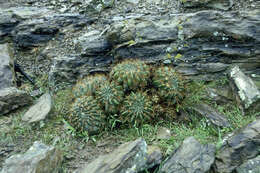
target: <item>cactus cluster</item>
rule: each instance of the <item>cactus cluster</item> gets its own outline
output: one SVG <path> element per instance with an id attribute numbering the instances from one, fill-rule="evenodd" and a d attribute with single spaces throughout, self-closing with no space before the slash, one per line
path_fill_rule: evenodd
<path id="1" fill-rule="evenodd" d="M 110 75 L 95 75 L 86 77 L 78 82 L 73 89 L 74 96 L 76 100 L 72 107 L 70 120 L 73 126 L 80 131 L 88 131 L 88 133 L 92 134 L 101 130 L 112 121 L 115 122 L 119 122 L 124 126 L 137 127 L 142 125 L 145 123 L 154 122 L 159 119 L 165 119 L 170 120 L 174 119 L 178 107 L 184 96 L 185 86 L 184 79 L 171 67 L 167 66 L 157 67 L 153 67 L 140 60 L 127 60 L 114 66 L 109 74 Z M 118 121 L 114 120 L 118 117 Z"/>
<path id="2" fill-rule="evenodd" d="M 147 85 L 148 81 L 150 77 L 150 67 L 140 60 L 129 60 L 122 62 L 113 67 L 112 71 L 110 73 L 110 79 L 122 85 L 125 90 L 136 90 L 139 88 L 145 88 Z"/>

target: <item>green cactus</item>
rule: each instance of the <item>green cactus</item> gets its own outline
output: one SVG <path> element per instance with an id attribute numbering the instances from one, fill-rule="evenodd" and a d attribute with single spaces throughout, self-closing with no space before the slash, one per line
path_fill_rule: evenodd
<path id="1" fill-rule="evenodd" d="M 102 106 L 105 112 L 109 114 L 114 114 L 118 112 L 119 104 L 122 102 L 124 94 L 122 87 L 113 82 L 112 83 L 106 82 L 97 90 L 96 94 L 97 98 L 97 99 Z"/>
<path id="2" fill-rule="evenodd" d="M 99 74 L 94 75 L 88 76 L 78 81 L 74 87 L 73 87 L 72 91 L 74 96 L 76 97 L 80 97 L 86 95 L 95 95 L 96 91 L 103 83 L 107 81 L 107 77 L 105 75 Z"/>
<path id="3" fill-rule="evenodd" d="M 127 60 L 120 63 L 113 67 L 111 72 L 110 73 L 110 78 L 121 85 L 122 85 L 125 90 L 135 90 L 139 88 L 145 88 L 147 85 L 148 81 L 150 77 L 150 67 L 140 60 Z"/>
<path id="4" fill-rule="evenodd" d="M 132 124 L 135 126 L 139 126 L 148 121 L 150 121 L 153 116 L 153 110 L 152 103 L 146 93 L 142 92 L 138 92 L 136 93 L 132 92 L 129 96 L 127 96 L 125 101 L 121 110 L 121 119 L 125 122 L 129 122 L 127 123 Z"/>
<path id="5" fill-rule="evenodd" d="M 76 129 L 81 132 L 86 131 L 91 135 L 91 134 L 95 134 L 99 132 L 104 126 L 105 117 L 103 112 L 101 108 L 93 96 L 82 96 L 84 97 L 77 98 L 73 105 L 72 106 L 72 113 L 69 119 L 70 122 L 72 126 Z"/>
<path id="6" fill-rule="evenodd" d="M 173 68 L 166 66 L 162 67 L 161 67 L 155 70 L 153 78 L 153 84 L 158 91 L 158 95 L 168 104 L 176 104 L 180 102 L 183 98 L 183 95 L 185 88 L 184 80 L 182 78 Z"/>

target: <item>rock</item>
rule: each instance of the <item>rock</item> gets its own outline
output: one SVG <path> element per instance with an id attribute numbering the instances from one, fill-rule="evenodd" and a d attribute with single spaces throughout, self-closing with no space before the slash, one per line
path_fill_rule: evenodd
<path id="1" fill-rule="evenodd" d="M 43 144 L 40 142 L 36 141 L 33 145 L 26 153 L 14 155 L 5 160 L 1 173 L 13 173 L 17 172 L 32 173 L 58 173 L 58 169 L 60 168 L 62 161 L 62 155 L 60 151 L 51 146 L 47 146 Z"/>
<path id="2" fill-rule="evenodd" d="M 20 107 L 30 104 L 32 101 L 32 99 L 30 95 L 23 91 L 17 89 L 13 87 L 9 87 L 11 88 L 5 88 L 1 90 L 0 91 L 0 115 L 6 114 L 7 113 Z"/>
<path id="3" fill-rule="evenodd" d="M 103 8 L 113 7 L 115 1 L 113 0 L 101 0 L 102 4 L 103 4 Z"/>
<path id="4" fill-rule="evenodd" d="M 50 76 L 52 76 L 52 80 L 56 83 L 64 82 L 68 82 L 72 83 L 76 81 L 77 79 L 87 75 L 91 73 L 100 72 L 108 72 L 108 68 L 112 61 L 113 57 L 109 55 L 90 56 L 84 57 L 83 57 L 79 55 L 70 55 L 66 56 L 62 56 L 56 57 L 53 61 L 53 63 L 52 68 L 50 72 Z"/>
<path id="5" fill-rule="evenodd" d="M 180 0 L 181 3 L 182 1 L 183 6 L 187 8 L 192 8 L 197 7 L 204 8 L 202 7 L 206 8 L 205 7 L 218 9 L 222 10 L 226 10 L 230 9 L 233 5 L 234 4 L 233 0 Z"/>
<path id="6" fill-rule="evenodd" d="M 0 38 L 0 43 L 4 43 L 8 38 L 10 38 L 12 30 L 19 24 L 19 20 L 16 19 L 12 17 L 12 13 L 4 11 L 1 11 L 0 9 L 0 36 L 1 40 Z"/>
<path id="7" fill-rule="evenodd" d="M 31 107 L 24 115 L 22 118 L 22 120 L 28 122 L 28 123 L 37 122 L 43 120 L 44 120 L 51 110 L 52 106 L 52 99 L 50 94 L 49 93 L 45 93 L 47 94 L 42 95 L 38 100 L 36 104 Z"/>
<path id="8" fill-rule="evenodd" d="M 242 22 L 236 13 L 228 12 L 223 13 L 219 11 L 207 10 L 201 11 L 194 13 L 172 14 L 170 18 L 152 18 L 130 19 L 113 23 L 107 32 L 106 37 L 108 41 L 115 49 L 115 58 L 127 58 L 138 57 L 144 60 L 156 62 L 169 58 L 177 70 L 184 75 L 194 79 L 207 80 L 212 80 L 218 78 L 227 72 L 230 64 L 239 64 L 244 71 L 256 74 L 260 72 L 259 66 L 260 61 L 258 48 L 260 44 L 260 37 L 255 31 L 247 28 L 260 28 L 260 14 L 258 8 L 249 12 L 240 12 L 244 19 Z M 255 40 L 251 42 L 246 41 L 245 38 Z M 230 60 L 230 56 L 237 57 Z"/>
<path id="9" fill-rule="evenodd" d="M 111 51 L 112 47 L 108 42 L 103 36 L 100 36 L 101 33 L 98 31 L 91 31 L 81 36 L 75 40 L 77 49 L 83 55 L 87 56 L 96 55 L 96 56 L 104 54 L 102 55 L 104 55 Z"/>
<path id="10" fill-rule="evenodd" d="M 156 135 L 157 139 L 169 139 L 171 136 L 171 131 L 168 129 L 164 127 L 159 127 L 157 133 L 157 137 Z"/>
<path id="11" fill-rule="evenodd" d="M 195 110 L 197 114 L 198 114 L 203 117 L 207 118 L 210 122 L 218 127 L 229 127 L 231 126 L 227 119 L 226 119 L 224 115 L 220 114 L 219 112 L 208 105 L 206 104 L 200 104 L 198 105 L 192 106 L 193 110 Z"/>
<path id="12" fill-rule="evenodd" d="M 224 141 L 222 146 L 220 150 L 216 156 L 215 169 L 216 172 L 230 173 L 233 171 L 243 163 L 247 161 L 249 159 L 251 159 L 255 157 L 260 154 L 260 120 L 256 120 L 256 121 L 250 124 L 239 132 L 240 133 L 235 134 Z"/>
<path id="13" fill-rule="evenodd" d="M 147 169 L 152 168 L 157 165 L 160 165 L 161 161 L 162 163 L 163 156 L 161 151 L 159 147 L 155 146 L 151 145 L 153 146 L 148 146 L 147 153 L 148 154 L 146 163 L 146 167 Z"/>
<path id="14" fill-rule="evenodd" d="M 224 86 L 219 86 L 221 87 L 217 86 L 216 88 L 214 87 L 215 88 L 210 87 L 206 88 L 206 97 L 212 101 L 216 102 L 219 105 L 227 104 L 228 103 L 232 103 L 230 102 L 234 101 L 234 96 L 233 98 L 231 87 L 228 86 L 230 85 L 226 85 Z"/>
<path id="15" fill-rule="evenodd" d="M 86 24 L 90 21 L 85 17 L 75 13 L 70 13 L 62 14 L 46 8 L 30 7 L 13 7 L 5 10 L 0 11 L 0 36 L 4 37 L 11 37 L 17 48 L 23 48 L 29 49 L 43 45 L 54 38 L 56 35 L 62 28 L 72 24 Z"/>
<path id="16" fill-rule="evenodd" d="M 191 173 L 205 173 L 209 171 L 215 159 L 215 153 L 216 149 L 214 145 L 210 144 L 202 145 L 193 137 L 189 137 L 184 140 L 182 145 L 169 157 L 163 165 L 159 172 L 160 173 L 184 173 L 188 172 Z"/>
<path id="17" fill-rule="evenodd" d="M 253 159 L 248 160 L 246 163 L 244 163 L 237 168 L 236 167 L 236 172 L 239 173 L 259 173 L 260 167 L 260 156 L 257 157 Z"/>
<path id="18" fill-rule="evenodd" d="M 238 66 L 234 66 L 230 71 L 229 76 L 231 82 L 231 86 L 237 102 L 240 107 L 244 110 L 246 111 L 250 109 L 250 110 L 259 109 L 260 107 L 260 92 L 257 87 L 254 83 L 251 78 L 247 76 L 242 72 Z"/>
<path id="19" fill-rule="evenodd" d="M 135 5 L 139 3 L 140 0 L 126 0 L 126 2 L 131 3 Z"/>
<path id="20" fill-rule="evenodd" d="M 8 44 L 0 44 L 0 90 L 4 88 L 10 87 L 12 86 L 13 74 L 11 67 L 13 66 L 13 62 L 11 57 L 9 53 L 8 46 Z"/>
<path id="21" fill-rule="evenodd" d="M 99 156 L 98 158 L 87 165 L 83 169 L 78 171 L 78 173 L 127 173 L 125 172 L 132 173 L 136 173 L 145 169 L 145 167 L 147 159 L 147 147 L 146 142 L 142 139 L 137 139 L 137 140 L 123 144 L 111 153 L 106 155 Z"/>

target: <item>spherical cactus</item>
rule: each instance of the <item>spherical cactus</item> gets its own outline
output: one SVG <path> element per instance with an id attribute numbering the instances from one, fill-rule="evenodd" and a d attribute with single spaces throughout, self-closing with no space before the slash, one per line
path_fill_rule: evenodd
<path id="1" fill-rule="evenodd" d="M 106 113 L 110 114 L 114 114 L 118 112 L 119 104 L 122 102 L 124 94 L 122 87 L 113 82 L 112 83 L 106 82 L 97 90 L 96 94 L 97 98 L 97 99 L 102 106 L 105 112 Z"/>
<path id="2" fill-rule="evenodd" d="M 123 106 L 121 110 L 121 116 L 124 122 L 127 122 L 135 126 L 139 126 L 148 121 L 153 117 L 153 110 L 152 103 L 146 93 L 142 92 L 138 92 L 136 93 L 132 92 L 129 96 L 127 96 L 124 102 Z"/>
<path id="3" fill-rule="evenodd" d="M 184 81 L 182 77 L 172 68 L 167 66 L 163 66 L 165 67 L 161 67 L 155 70 L 153 78 L 153 85 L 158 89 L 158 93 L 159 95 L 162 99 L 163 100 L 170 104 L 174 104 L 178 103 L 183 99 L 183 95 L 185 87 Z"/>
<path id="4" fill-rule="evenodd" d="M 72 91 L 75 97 L 80 97 L 86 95 L 95 95 L 96 90 L 105 82 L 107 81 L 107 77 L 106 76 L 101 74 L 96 74 L 98 75 L 94 75 L 88 76 L 78 81 L 75 86 L 74 86 Z"/>
<path id="5" fill-rule="evenodd" d="M 110 73 L 110 78 L 121 85 L 122 85 L 125 90 L 135 90 L 139 88 L 145 88 L 147 85 L 148 81 L 150 77 L 150 67 L 140 60 L 127 60 L 123 62 L 118 64 L 112 68 L 112 70 Z"/>
<path id="6" fill-rule="evenodd" d="M 77 98 L 73 105 L 72 106 L 72 114 L 71 114 L 69 119 L 73 127 L 77 130 L 81 132 L 86 131 L 91 135 L 91 134 L 95 134 L 99 132 L 104 126 L 105 117 L 103 112 L 101 108 L 93 96 L 82 96 L 84 97 Z"/>

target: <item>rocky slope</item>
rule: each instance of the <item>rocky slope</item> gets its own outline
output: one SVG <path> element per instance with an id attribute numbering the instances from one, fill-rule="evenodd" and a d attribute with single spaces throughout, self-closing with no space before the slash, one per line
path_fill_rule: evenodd
<path id="1" fill-rule="evenodd" d="M 0 139 L 10 132 L 3 127 L 15 122 L 23 127 L 26 123 L 29 133 L 41 133 L 40 129 L 44 126 L 44 120 L 52 117 L 48 117 L 56 106 L 53 102 L 53 92 L 43 95 L 33 107 L 22 113 L 21 123 L 8 117 L 17 108 L 32 104 L 32 97 L 25 92 L 19 90 L 13 86 L 19 85 L 19 76 L 14 76 L 14 71 L 27 73 L 35 80 L 46 76 L 46 88 L 55 91 L 63 83 L 73 83 L 78 79 L 89 74 L 109 72 L 113 64 L 125 59 L 138 58 L 152 64 L 164 64 L 171 65 L 188 79 L 208 81 L 213 81 L 228 75 L 231 87 L 223 88 L 207 88 L 207 97 L 219 105 L 237 103 L 242 115 L 256 109 L 256 117 L 259 113 L 260 89 L 260 2 L 256 0 L 121 0 L 19 0 L 8 1 L 0 0 L 0 116 L 4 117 L 0 122 L 0 129 L 4 134 Z M 69 171 L 84 172 L 100 172 L 140 173 L 156 166 L 156 171 L 161 173 L 178 172 L 238 172 L 259 171 L 259 138 L 260 124 L 257 120 L 251 124 L 221 140 L 221 147 L 210 144 L 202 144 L 192 137 L 185 139 L 182 145 L 168 155 L 168 158 L 162 158 L 162 153 L 156 149 L 150 149 L 145 140 L 140 139 L 124 144 L 108 154 L 100 153 L 89 156 L 98 146 L 84 154 L 80 148 L 72 151 L 77 152 L 76 160 L 82 157 L 89 157 L 87 164 L 74 162 Z M 0 145 L 0 172 L 4 173 L 16 170 L 23 170 L 29 172 L 62 172 L 61 168 L 63 157 L 54 147 L 49 147 L 37 142 L 25 153 L 10 157 L 8 139 L 4 139 L 3 145 Z M 221 113 L 205 103 L 192 106 L 188 113 L 195 112 L 217 128 L 219 134 L 233 125 Z M 64 139 L 60 135 L 65 133 L 61 130 L 57 138 L 49 137 L 54 145 Z M 53 128 L 64 129 L 64 122 L 53 122 Z M 22 129 L 14 125 L 15 133 L 25 134 Z M 185 112 L 180 112 L 181 116 L 188 118 Z M 69 162 L 70 157 L 66 156 L 64 163 Z M 163 136 L 177 137 L 167 133 L 168 134 Z M 117 148 L 111 144 L 111 150 Z M 21 150 L 15 149 L 16 155 Z M 21 143 L 19 137 L 16 142 Z M 54 161 L 49 163 L 50 157 Z M 233 93 L 234 97 L 228 97 Z"/>

